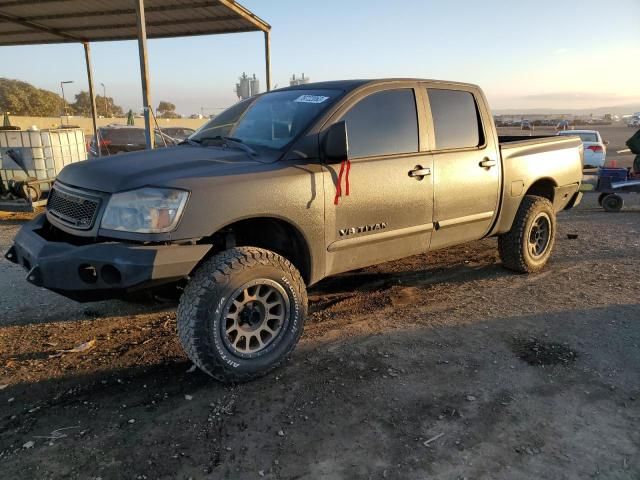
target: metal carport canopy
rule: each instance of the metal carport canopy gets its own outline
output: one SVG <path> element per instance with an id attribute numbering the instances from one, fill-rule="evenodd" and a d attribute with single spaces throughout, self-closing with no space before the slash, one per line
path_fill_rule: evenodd
<path id="1" fill-rule="evenodd" d="M 89 44 L 98 41 L 138 40 L 140 61 L 147 146 L 153 148 L 153 137 L 151 133 L 150 111 L 151 104 L 146 43 L 147 38 L 170 38 L 174 37 L 260 31 L 264 32 L 266 73 L 266 90 L 271 88 L 270 59 L 270 25 L 233 0 L 0 0 L 0 46 L 9 46 L 66 43 L 82 43 L 85 49 L 95 135 L 97 134 L 95 104 Z"/>

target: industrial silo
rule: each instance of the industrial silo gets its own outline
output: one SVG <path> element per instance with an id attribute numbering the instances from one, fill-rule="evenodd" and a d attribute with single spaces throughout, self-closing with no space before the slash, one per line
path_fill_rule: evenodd
<path id="1" fill-rule="evenodd" d="M 290 80 L 290 86 L 294 86 L 307 84 L 310 80 L 308 76 L 307 78 L 303 72 L 301 77 L 297 77 L 295 76 L 297 75 L 293 74 Z"/>
<path id="2" fill-rule="evenodd" d="M 260 93 L 259 82 L 258 78 L 257 80 L 255 73 L 253 76 L 250 80 L 250 95 L 252 96 L 256 95 Z"/>
<path id="3" fill-rule="evenodd" d="M 236 84 L 236 94 L 240 100 L 249 98 L 251 95 L 251 87 L 250 83 L 251 79 L 243 72 L 242 76 L 239 79 L 239 83 Z"/>

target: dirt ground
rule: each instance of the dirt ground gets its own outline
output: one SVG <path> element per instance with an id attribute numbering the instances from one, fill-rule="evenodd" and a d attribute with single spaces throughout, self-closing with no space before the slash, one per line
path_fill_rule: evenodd
<path id="1" fill-rule="evenodd" d="M 174 305 L 115 301 L 81 305 L 27 284 L 22 269 L 0 260 L 0 466 L 3 478 L 154 479 L 321 479 L 639 479 L 640 468 L 640 197 L 627 196 L 624 212 L 609 215 L 596 205 L 595 194 L 588 194 L 579 209 L 561 214 L 554 258 L 544 272 L 531 276 L 514 275 L 501 268 L 494 238 L 327 279 L 310 291 L 311 311 L 300 346 L 284 366 L 265 378 L 238 386 L 224 386 L 193 370 L 177 343 Z M 5 251 L 24 217 L 4 216 L 0 221 L 0 251 Z M 61 353 L 84 344 L 83 352 Z"/>

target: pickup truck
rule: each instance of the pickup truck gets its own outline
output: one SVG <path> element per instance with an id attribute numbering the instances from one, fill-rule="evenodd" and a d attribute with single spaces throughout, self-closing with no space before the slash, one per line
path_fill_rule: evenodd
<path id="1" fill-rule="evenodd" d="M 247 381 L 273 369 L 289 355 L 300 338 L 307 310 L 306 287 L 339 273 L 492 236 L 498 237 L 499 253 L 505 268 L 524 273 L 539 272 L 550 258 L 556 233 L 556 213 L 579 203 L 583 149 L 579 137 L 499 137 L 481 88 L 470 84 L 414 79 L 332 81 L 295 86 L 262 94 L 233 105 L 175 147 L 131 153 L 69 165 L 58 176 L 44 213 L 22 227 L 5 258 L 27 269 L 27 281 L 81 302 L 121 296 L 131 291 L 179 283 L 183 289 L 178 308 L 178 336 L 187 355 L 203 371 L 223 382 Z"/>

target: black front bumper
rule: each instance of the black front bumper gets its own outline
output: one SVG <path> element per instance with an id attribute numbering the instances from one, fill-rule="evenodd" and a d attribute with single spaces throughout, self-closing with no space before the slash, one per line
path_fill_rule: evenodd
<path id="1" fill-rule="evenodd" d="M 120 242 L 105 242 L 80 245 L 47 240 L 42 234 L 47 219 L 42 215 L 23 226 L 16 236 L 13 245 L 5 256 L 11 262 L 22 265 L 28 272 L 27 280 L 36 286 L 43 287 L 78 301 L 93 301 L 108 298 L 115 298 L 127 292 L 179 280 L 189 275 L 193 269 L 212 247 L 208 245 L 151 245 L 131 244 Z"/>

